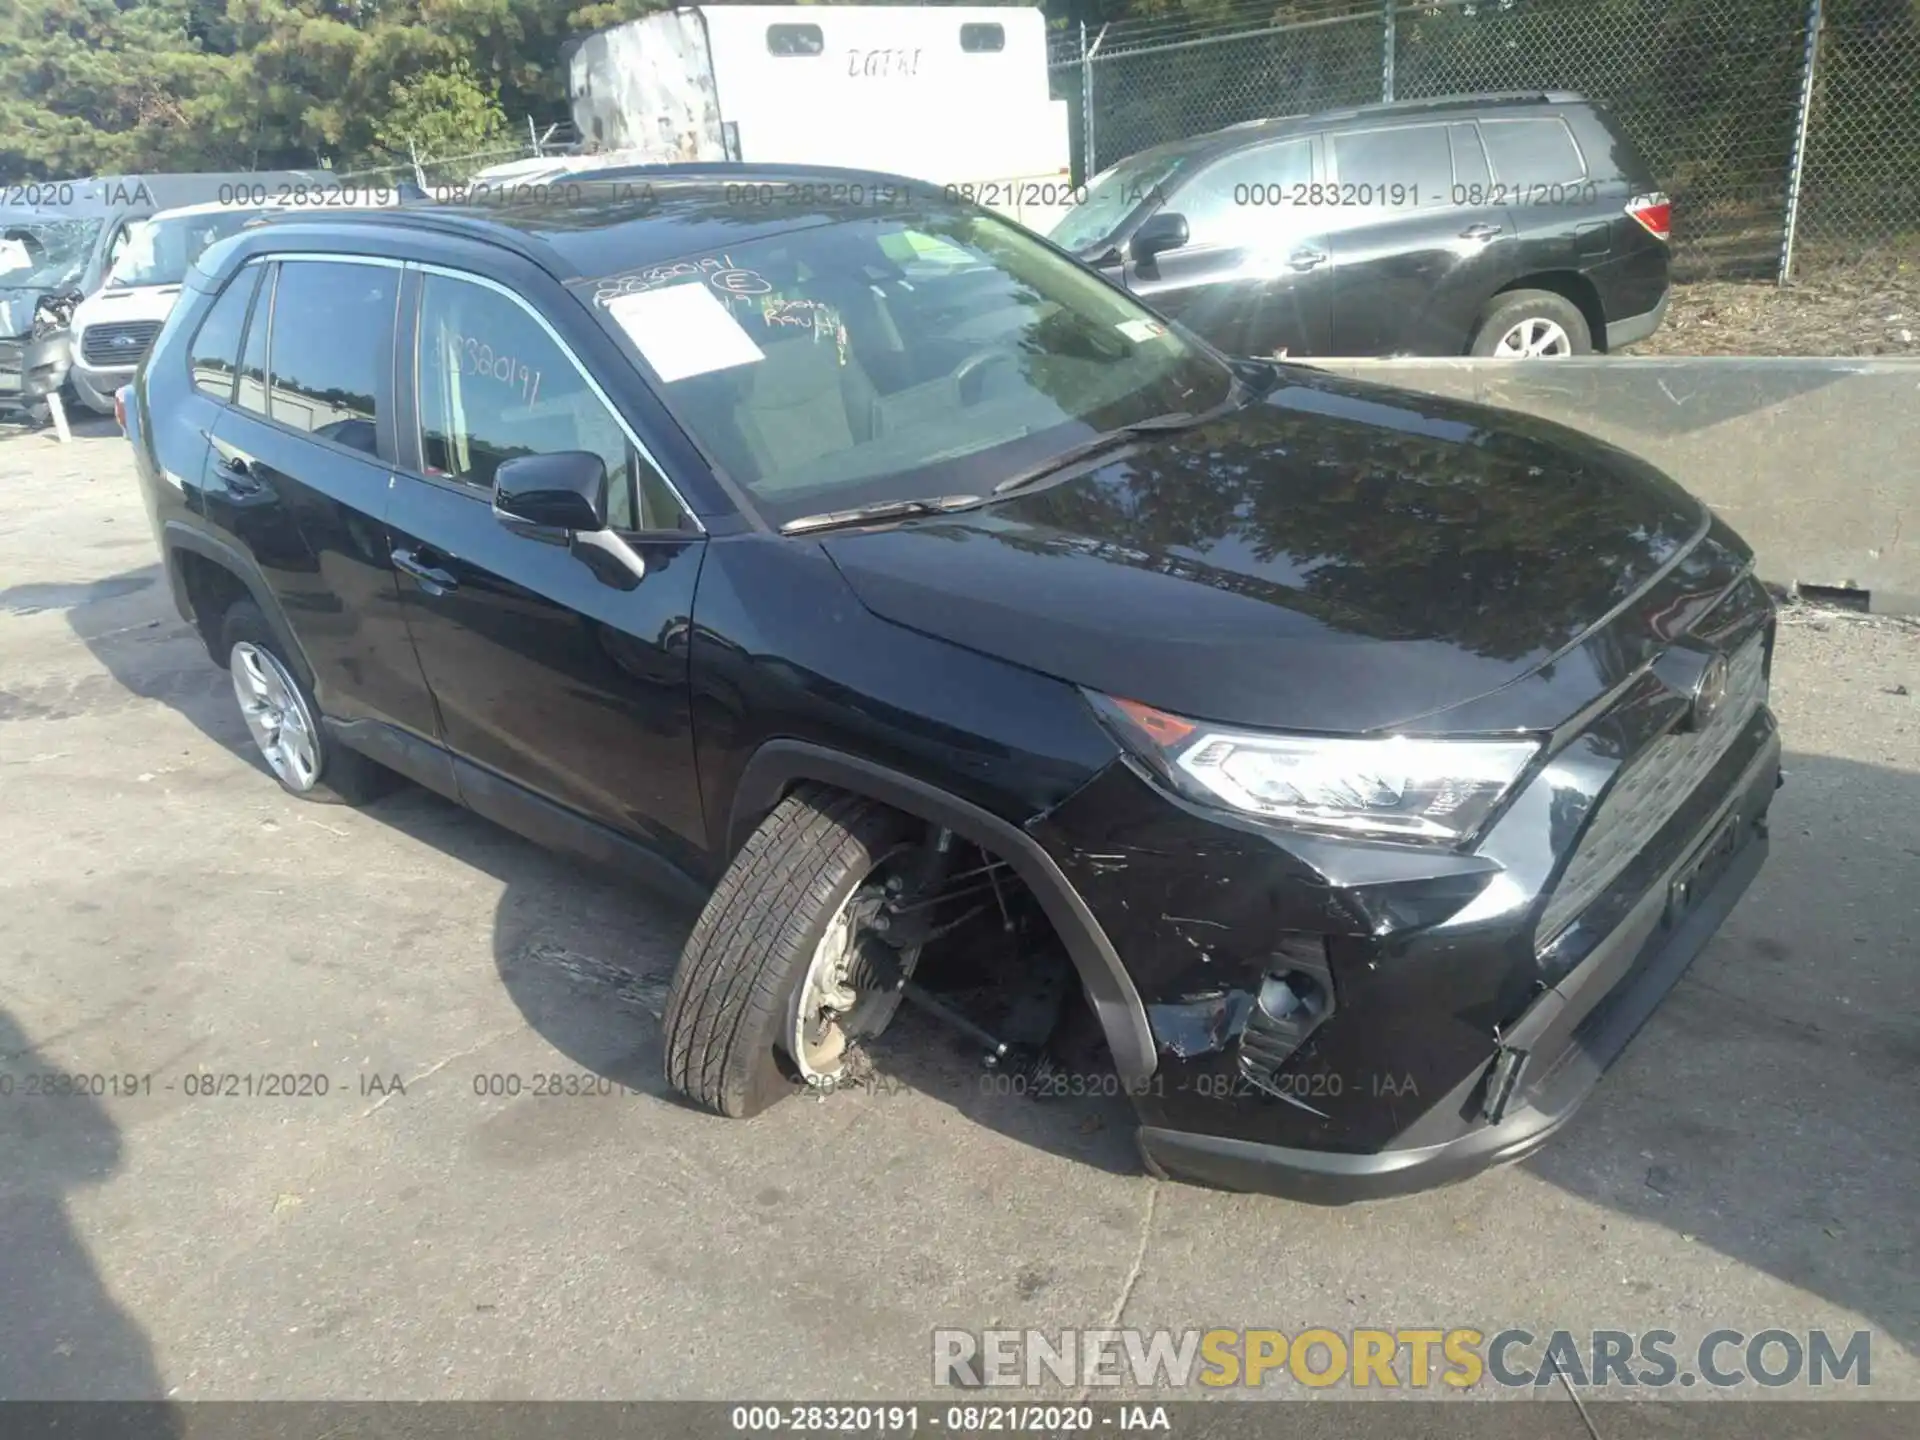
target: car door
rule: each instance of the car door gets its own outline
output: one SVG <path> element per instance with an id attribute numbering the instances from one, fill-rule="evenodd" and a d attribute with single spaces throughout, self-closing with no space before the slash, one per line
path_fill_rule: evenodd
<path id="1" fill-rule="evenodd" d="M 519 829 L 539 833 L 580 816 L 639 840 L 681 868 L 692 869 L 705 845 L 691 731 L 688 629 L 703 547 L 701 533 L 633 431 L 551 324 L 524 297 L 480 277 L 423 267 L 411 279 L 410 364 L 403 382 L 414 398 L 408 473 L 399 478 L 388 520 L 412 635 L 439 711 L 446 744 L 461 761 L 458 783 L 469 804 Z M 493 474 L 510 457 L 584 450 L 604 458 L 611 479 L 611 530 L 637 567 L 562 532 L 542 531 L 496 515 L 492 502 Z"/>
<path id="2" fill-rule="evenodd" d="M 1334 353 L 1345 355 L 1464 354 L 1480 307 L 1514 274 L 1517 239 L 1513 221 L 1485 179 L 1485 163 L 1472 124 L 1426 121 L 1403 124 L 1368 123 L 1328 134 L 1326 145 L 1334 203 L 1330 228 L 1333 257 L 1332 325 Z"/>
<path id="3" fill-rule="evenodd" d="M 1251 146 L 1211 162 L 1171 191 L 1160 212 L 1180 214 L 1187 221 L 1188 243 L 1145 259 L 1127 258 L 1123 283 L 1153 307 L 1178 320 L 1229 354 L 1267 356 L 1282 352 L 1298 355 L 1324 352 L 1330 330 L 1329 252 L 1311 200 L 1315 176 L 1314 139 L 1299 137 Z"/>
<path id="4" fill-rule="evenodd" d="M 220 401 L 193 504 L 252 557 L 312 671 L 314 695 L 323 714 L 340 723 L 391 726 L 431 742 L 436 730 L 431 701 L 405 625 L 384 528 L 394 449 L 392 336 L 401 272 L 395 264 L 342 256 L 249 264 L 229 282 L 189 347 L 196 391 Z M 237 350 L 228 352 L 230 327 L 240 336 Z"/>

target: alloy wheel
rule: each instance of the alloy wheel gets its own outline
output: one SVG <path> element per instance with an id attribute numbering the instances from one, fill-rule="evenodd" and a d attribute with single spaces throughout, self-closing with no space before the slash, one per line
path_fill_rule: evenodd
<path id="1" fill-rule="evenodd" d="M 1495 358 L 1518 359 L 1543 358 L 1563 358 L 1573 355 L 1573 343 L 1565 329 L 1554 320 L 1535 316 L 1520 321 L 1504 334 L 1493 352 Z"/>
<path id="2" fill-rule="evenodd" d="M 319 778 L 319 753 L 314 720 L 296 683 L 272 652 L 243 640 L 232 647 L 229 666 L 236 698 L 249 731 L 269 767 L 287 788 L 301 794 L 311 790 Z"/>

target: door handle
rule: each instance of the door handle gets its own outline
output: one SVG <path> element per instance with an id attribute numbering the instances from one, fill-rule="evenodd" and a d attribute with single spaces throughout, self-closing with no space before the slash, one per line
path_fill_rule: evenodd
<path id="1" fill-rule="evenodd" d="M 390 557 L 396 568 L 413 577 L 429 595 L 437 596 L 458 588 L 459 580 L 448 571 L 428 564 L 422 560 L 417 552 L 402 548 L 394 550 Z"/>
<path id="2" fill-rule="evenodd" d="M 235 453 L 222 460 L 218 468 L 230 489 L 252 494 L 263 488 L 263 481 L 248 456 Z"/>
<path id="3" fill-rule="evenodd" d="M 1461 232 L 1461 238 L 1478 241 L 1487 241 L 1497 237 L 1503 233 L 1503 227 L 1497 225 L 1485 223 L 1478 223 L 1470 226 Z"/>
<path id="4" fill-rule="evenodd" d="M 1298 271 L 1309 271 L 1326 262 L 1330 258 L 1326 251 L 1309 247 L 1296 250 L 1291 256 L 1289 262 L 1292 268 Z"/>

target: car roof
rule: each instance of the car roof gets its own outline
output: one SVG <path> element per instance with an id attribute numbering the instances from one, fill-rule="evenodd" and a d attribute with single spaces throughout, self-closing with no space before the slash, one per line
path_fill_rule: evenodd
<path id="1" fill-rule="evenodd" d="M 458 236 L 502 246 L 533 260 L 563 280 L 594 279 L 693 254 L 713 252 L 792 230 L 903 211 L 907 204 L 924 204 L 951 213 L 967 208 L 928 183 L 879 172 L 814 166 L 713 163 L 612 167 L 528 182 L 480 183 L 463 203 L 410 202 L 391 209 L 329 212 L 284 212 L 268 217 L 271 232 L 322 225 L 335 237 L 346 227 Z"/>
<path id="2" fill-rule="evenodd" d="M 1156 147 L 1141 154 L 1168 155 L 1226 150 L 1248 142 L 1285 138 L 1292 134 L 1313 133 L 1355 121 L 1374 119 L 1405 121 L 1503 111 L 1594 104 L 1588 97 L 1572 91 L 1514 91 L 1464 94 L 1370 104 L 1334 110 L 1292 114 L 1255 119 Z"/>

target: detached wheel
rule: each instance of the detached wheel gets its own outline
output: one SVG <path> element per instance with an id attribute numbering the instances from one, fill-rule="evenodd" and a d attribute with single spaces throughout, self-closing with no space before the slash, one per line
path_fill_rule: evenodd
<path id="1" fill-rule="evenodd" d="M 1552 359 L 1593 353 L 1592 338 L 1586 318 L 1575 304 L 1557 293 L 1537 290 L 1521 290 L 1495 296 L 1481 315 L 1469 353 L 1477 357 L 1511 359 Z"/>
<path id="2" fill-rule="evenodd" d="M 318 722 L 319 711 L 308 690 L 286 658 L 259 608 L 250 600 L 233 603 L 221 620 L 219 653 L 224 655 L 243 720 L 268 770 L 287 792 L 318 803 L 362 804 L 394 789 L 400 777 L 365 757 L 327 739 Z"/>
<path id="3" fill-rule="evenodd" d="M 901 878 L 918 851 L 915 822 L 887 807 L 841 792 L 809 786 L 784 800 L 750 837 L 710 898 L 684 949 L 664 1010 L 668 1082 L 702 1108 L 733 1118 L 746 1118 L 804 1087 L 829 1088 L 844 1075 L 850 1043 L 881 1033 L 899 1006 L 895 978 L 911 973 L 919 949 L 894 950 L 881 937 L 889 881 Z"/>

